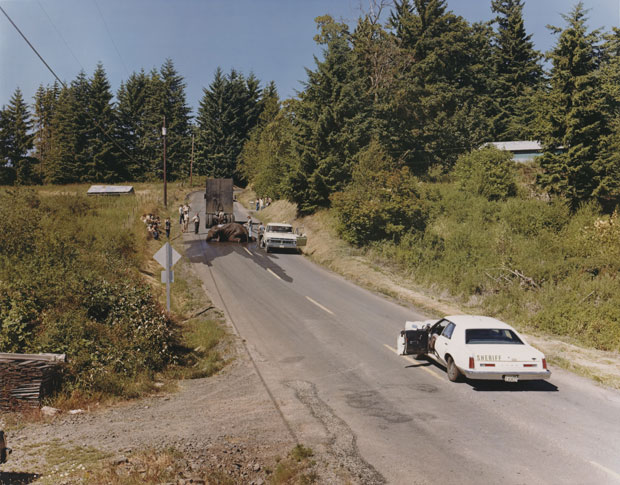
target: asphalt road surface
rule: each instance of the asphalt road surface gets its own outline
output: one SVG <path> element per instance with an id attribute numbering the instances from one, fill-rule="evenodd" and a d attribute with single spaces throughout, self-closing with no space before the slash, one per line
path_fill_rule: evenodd
<path id="1" fill-rule="evenodd" d="M 205 243 L 206 228 L 198 235 L 185 235 L 186 253 L 217 305 L 225 310 L 245 344 L 267 387 L 296 440 L 333 453 L 358 475 L 360 483 L 426 484 L 620 484 L 620 393 L 595 386 L 589 381 L 553 367 L 550 381 L 523 382 L 515 384 L 471 381 L 451 384 L 440 365 L 395 354 L 396 339 L 406 320 L 424 319 L 426 315 L 360 288 L 295 254 L 267 253 L 253 244 Z M 201 193 L 192 194 L 192 208 L 204 207 Z M 237 220 L 246 220 L 247 212 L 237 204 Z"/>

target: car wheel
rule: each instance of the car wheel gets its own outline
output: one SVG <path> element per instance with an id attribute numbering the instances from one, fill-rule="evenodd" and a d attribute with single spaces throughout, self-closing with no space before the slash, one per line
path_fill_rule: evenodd
<path id="1" fill-rule="evenodd" d="M 448 377 L 451 382 L 456 382 L 460 380 L 462 376 L 460 372 L 456 366 L 452 357 L 448 356 L 447 359 L 447 373 Z"/>

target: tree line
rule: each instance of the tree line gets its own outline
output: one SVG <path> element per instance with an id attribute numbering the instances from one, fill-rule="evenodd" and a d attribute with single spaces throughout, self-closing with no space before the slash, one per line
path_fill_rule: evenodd
<path id="1" fill-rule="evenodd" d="M 41 85 L 30 108 L 18 89 L 0 113 L 0 183 L 33 183 L 104 182 L 154 180 L 161 178 L 161 128 L 164 115 L 168 126 L 167 144 L 171 178 L 184 177 L 189 171 L 191 136 L 195 136 L 195 173 L 219 177 L 234 177 L 238 183 L 251 182 L 259 193 L 291 199 L 303 214 L 331 205 L 353 183 L 397 173 L 411 181 L 434 179 L 451 171 L 458 157 L 490 141 L 540 140 L 545 149 L 537 182 L 548 193 L 566 197 L 573 207 L 594 198 L 607 208 L 615 207 L 620 193 L 620 132 L 619 128 L 620 30 L 605 33 L 589 29 L 582 2 L 565 15 L 563 27 L 552 27 L 557 42 L 545 56 L 536 50 L 523 22 L 523 0 L 492 0 L 493 21 L 471 23 L 449 10 L 445 0 L 396 0 L 387 16 L 379 9 L 361 16 L 353 27 L 327 16 L 318 17 L 315 41 L 324 48 L 295 99 L 280 100 L 273 82 L 262 88 L 258 79 L 233 70 L 227 74 L 218 69 L 211 84 L 205 88 L 194 121 L 186 101 L 184 80 L 168 59 L 159 70 L 134 73 L 120 87 L 114 100 L 102 64 L 89 78 L 83 72 L 66 87 Z M 384 187 L 387 181 L 373 181 Z"/>
<path id="2" fill-rule="evenodd" d="M 323 54 L 307 72 L 307 80 L 299 97 L 266 110 L 245 146 L 240 161 L 243 173 L 260 191 L 295 201 L 303 214 L 351 199 L 351 192 L 369 193 L 363 186 L 382 187 L 388 199 L 399 200 L 391 174 L 399 173 L 401 178 L 431 181 L 451 172 L 459 157 L 491 141 L 540 140 L 544 149 L 537 183 L 546 193 L 566 198 L 573 208 L 593 198 L 609 209 L 616 206 L 620 192 L 619 118 L 620 32 L 617 28 L 607 33 L 588 29 L 586 12 L 581 2 L 563 17 L 563 27 L 551 27 L 557 40 L 546 56 L 536 50 L 523 24 L 523 0 L 492 0 L 491 8 L 496 17 L 490 22 L 472 23 L 448 10 L 445 0 L 397 0 L 385 23 L 379 22 L 379 11 L 361 16 L 353 29 L 329 16 L 318 17 L 316 41 L 323 46 Z M 368 196 L 365 202 L 386 206 Z M 416 219 L 414 210 L 409 223 L 414 224 Z"/>
<path id="3" fill-rule="evenodd" d="M 262 109 L 264 98 L 275 95 L 275 86 L 271 82 L 263 90 L 254 75 L 246 76 L 234 70 L 227 74 L 218 69 L 210 86 L 205 88 L 194 124 L 186 99 L 184 79 L 176 70 L 172 61 L 168 58 L 159 70 L 133 72 L 118 88 L 115 101 L 103 66 L 100 62 L 90 78 L 83 71 L 65 87 L 56 82 L 52 85 L 38 88 L 30 107 L 18 87 L 7 105 L 0 110 L 0 185 L 19 184 L 94 182 L 107 183 L 134 181 L 161 180 L 163 169 L 163 144 L 162 129 L 165 117 L 167 132 L 166 138 L 167 172 L 170 179 L 189 176 L 193 135 L 196 143 L 195 173 L 230 177 L 235 175 L 236 160 L 249 130 L 253 128 Z"/>

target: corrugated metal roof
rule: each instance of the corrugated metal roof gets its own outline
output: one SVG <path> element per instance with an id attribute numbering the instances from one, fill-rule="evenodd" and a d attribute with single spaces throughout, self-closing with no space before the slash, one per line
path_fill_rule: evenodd
<path id="1" fill-rule="evenodd" d="M 103 185 L 92 185 L 87 192 L 88 195 L 111 195 L 130 194 L 134 192 L 133 186 L 125 186 Z"/>
<path id="2" fill-rule="evenodd" d="M 506 141 L 504 142 L 490 142 L 484 145 L 487 146 L 494 146 L 501 150 L 505 150 L 513 152 L 520 151 L 532 151 L 530 152 L 542 151 L 542 144 L 538 141 Z"/>

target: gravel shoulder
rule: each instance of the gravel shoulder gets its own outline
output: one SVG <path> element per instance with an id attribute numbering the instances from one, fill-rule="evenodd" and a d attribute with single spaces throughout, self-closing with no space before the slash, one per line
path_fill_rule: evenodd
<path id="1" fill-rule="evenodd" d="M 160 450 L 173 449 L 187 459 L 190 470 L 204 468 L 222 473 L 237 482 L 248 483 L 268 480 L 268 471 L 275 469 L 277 457 L 285 457 L 295 445 L 250 363 L 236 347 L 236 359 L 219 374 L 213 377 L 179 382 L 179 392 L 159 395 L 90 412 L 73 415 L 65 414 L 43 419 L 43 422 L 26 424 L 9 431 L 9 438 L 13 453 L 2 471 L 37 474 L 42 475 L 41 483 L 74 483 L 70 479 L 77 471 L 103 459 L 116 464 L 126 463 L 134 452 L 147 449 Z M 66 456 L 66 460 L 53 460 L 60 452 Z M 85 459 L 84 454 L 90 455 L 91 460 Z"/>

